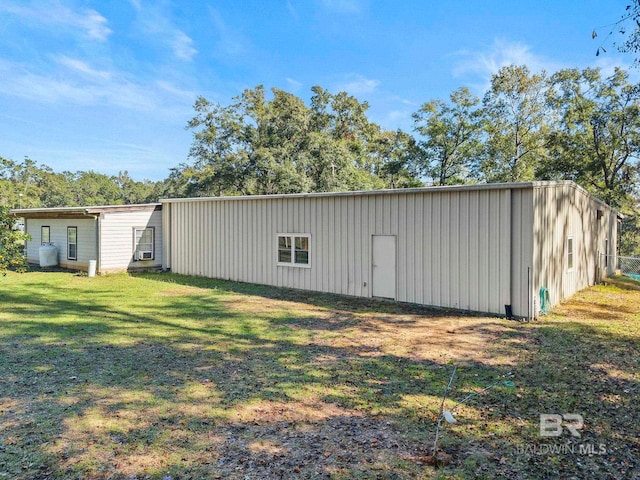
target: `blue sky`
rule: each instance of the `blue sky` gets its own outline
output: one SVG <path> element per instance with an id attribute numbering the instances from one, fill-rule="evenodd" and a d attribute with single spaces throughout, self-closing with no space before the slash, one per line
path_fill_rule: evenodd
<path id="1" fill-rule="evenodd" d="M 308 100 L 311 86 L 319 85 L 334 92 L 344 90 L 370 104 L 369 118 L 386 128 L 412 130 L 411 114 L 424 102 L 437 98 L 445 99 L 451 91 L 464 84 L 481 96 L 493 72 L 507 64 L 527 64 L 533 71 L 598 66 L 608 71 L 619 65 L 630 70 L 634 57 L 617 53 L 610 43 L 604 43 L 608 53 L 595 57 L 595 51 L 611 28 L 599 28 L 600 38 L 592 41 L 591 30 L 616 21 L 623 13 L 628 0 L 499 1 L 495 0 L 272 0 L 215 1 L 157 0 L 1 0 L 0 13 L 0 156 L 19 161 L 27 156 L 58 171 L 92 170 L 113 175 L 127 169 L 133 178 L 157 180 L 167 177 L 170 168 L 186 161 L 192 135 L 185 128 L 197 95 L 226 105 L 244 89 L 262 85 L 286 90 Z"/>

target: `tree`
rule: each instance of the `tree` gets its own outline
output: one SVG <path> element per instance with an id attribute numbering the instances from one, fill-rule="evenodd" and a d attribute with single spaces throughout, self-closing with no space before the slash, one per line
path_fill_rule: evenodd
<path id="1" fill-rule="evenodd" d="M 264 88 L 260 86 L 253 89 L 247 89 L 228 106 L 213 104 L 201 97 L 195 103 L 196 116 L 186 126 L 194 131 L 189 157 L 194 163 L 181 165 L 172 172 L 170 181 L 167 186 L 190 195 L 206 195 L 267 194 L 384 188 L 387 184 L 378 174 L 389 175 L 383 168 L 389 162 L 397 163 L 407 158 L 398 152 L 399 145 L 409 143 L 400 135 L 384 131 L 377 125 L 369 121 L 366 114 L 369 105 L 343 92 L 334 95 L 318 86 L 312 88 L 313 95 L 309 106 L 296 96 L 279 89 L 271 89 L 272 98 L 268 99 Z M 400 166 L 395 165 L 396 176 L 409 173 Z"/>
<path id="2" fill-rule="evenodd" d="M 410 188 L 424 186 L 418 177 L 417 168 L 415 160 L 420 155 L 418 147 L 414 137 L 400 130 L 393 132 L 381 132 L 376 141 L 377 146 L 376 151 L 381 158 L 375 163 L 380 165 L 375 173 L 384 183 L 387 188 Z"/>
<path id="3" fill-rule="evenodd" d="M 553 86 L 549 99 L 560 113 L 560 127 L 549 135 L 549 159 L 540 172 L 541 177 L 547 179 L 561 178 L 574 180 L 615 208 L 621 211 L 626 217 L 620 231 L 620 250 L 622 254 L 638 254 L 638 238 L 640 234 L 640 217 L 638 213 L 638 183 L 640 151 L 640 84 L 629 84 L 629 73 L 617 68 L 612 76 L 603 79 L 599 69 L 566 69 L 558 72 L 552 76 Z"/>
<path id="4" fill-rule="evenodd" d="M 122 199 L 121 192 L 115 178 L 92 171 L 81 171 L 73 175 L 72 190 L 75 197 L 75 203 L 82 206 L 99 205 L 118 205 L 124 203 Z"/>
<path id="5" fill-rule="evenodd" d="M 630 200 L 637 192 L 638 161 L 640 157 L 640 84 L 630 85 L 628 73 L 617 68 L 612 76 L 603 79 L 600 70 L 588 68 L 582 71 L 575 69 L 561 70 L 552 76 L 553 88 L 550 92 L 550 101 L 560 114 L 559 128 L 549 134 L 549 147 L 550 157 L 542 172 L 545 178 L 568 178 L 574 180 L 616 208 L 627 208 Z"/>
<path id="6" fill-rule="evenodd" d="M 513 182 L 533 180 L 537 164 L 545 156 L 545 142 L 546 134 L 549 129 L 545 95 L 548 85 L 547 73 L 532 74 L 526 66 L 511 65 L 500 69 L 492 78 L 491 85 L 483 100 L 484 112 L 484 129 L 486 136 L 485 152 L 479 170 L 487 182 Z"/>
<path id="7" fill-rule="evenodd" d="M 9 215 L 9 208 L 5 206 L 0 206 L 0 273 L 6 275 L 7 270 L 26 271 L 27 265 L 27 261 L 24 252 L 24 242 L 29 239 L 29 236 L 20 231 L 15 228 L 16 219 Z"/>
<path id="8" fill-rule="evenodd" d="M 416 157 L 418 170 L 424 175 L 431 179 L 434 185 L 450 185 L 466 183 L 470 180 L 470 172 L 474 161 L 476 161 L 481 150 L 480 136 L 481 132 L 479 99 L 471 94 L 465 86 L 451 93 L 449 104 L 438 100 L 433 100 L 422 105 L 419 111 L 413 114 L 415 129 L 425 139 L 418 142 L 419 153 Z"/>
<path id="9" fill-rule="evenodd" d="M 613 45 L 617 47 L 620 52 L 624 52 L 637 54 L 640 50 L 640 0 L 630 0 L 630 3 L 626 5 L 624 14 L 618 20 L 607 26 L 611 28 L 604 40 L 601 42 L 596 51 L 596 57 L 602 52 L 606 53 L 605 45 L 612 36 L 619 33 L 623 38 L 622 44 L 614 42 Z M 599 35 L 595 28 L 592 33 L 592 38 L 596 39 Z M 640 64 L 640 59 L 636 58 L 636 65 Z"/>
<path id="10" fill-rule="evenodd" d="M 127 205 L 154 202 L 158 200 L 155 191 L 155 183 L 147 180 L 141 181 L 136 181 L 131 178 L 127 170 L 118 173 L 117 177 L 111 177 L 120 191 L 120 197 L 123 204 Z"/>

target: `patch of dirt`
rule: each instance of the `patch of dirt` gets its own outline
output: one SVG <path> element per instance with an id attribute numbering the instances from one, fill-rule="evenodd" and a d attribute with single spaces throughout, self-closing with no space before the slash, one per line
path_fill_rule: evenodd
<path id="1" fill-rule="evenodd" d="M 307 320 L 304 324 L 304 328 L 317 331 L 313 341 L 319 345 L 357 350 L 362 357 L 372 357 L 390 355 L 406 358 L 415 361 L 428 361 L 440 363 L 451 361 L 457 364 L 477 362 L 489 365 L 496 365 L 510 362 L 492 352 L 489 346 L 499 338 L 520 335 L 515 324 L 511 326 L 507 321 L 493 318 L 475 317 L 428 317 L 417 315 L 394 316 L 369 314 L 361 317 L 356 321 L 345 321 L 345 314 L 338 312 L 339 321 L 334 316 L 318 317 Z M 326 335 L 326 331 L 334 331 L 344 329 L 344 336 Z M 313 321 L 314 327 L 308 326 Z M 336 325 L 343 325 L 339 329 Z"/>
<path id="2" fill-rule="evenodd" d="M 342 471 L 358 471 L 363 478 L 394 478 L 381 476 L 384 472 L 388 473 L 396 458 L 412 458 L 417 446 L 403 437 L 401 433 L 395 430 L 391 422 L 380 419 L 349 414 L 338 416 L 330 416 L 321 422 L 309 423 L 279 421 L 256 425 L 238 424 L 225 429 L 226 439 L 216 450 L 217 458 L 211 469 L 214 478 L 278 479 L 285 478 L 332 478 L 332 474 L 338 475 Z"/>

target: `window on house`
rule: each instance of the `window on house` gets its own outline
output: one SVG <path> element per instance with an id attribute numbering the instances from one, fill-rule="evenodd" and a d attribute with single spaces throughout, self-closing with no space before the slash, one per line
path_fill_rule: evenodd
<path id="1" fill-rule="evenodd" d="M 604 253 L 605 255 L 605 267 L 608 267 L 609 265 L 609 240 L 607 239 L 605 239 Z"/>
<path id="2" fill-rule="evenodd" d="M 134 228 L 134 261 L 152 260 L 155 258 L 154 241 L 155 232 L 153 227 L 146 228 Z"/>
<path id="3" fill-rule="evenodd" d="M 77 260 L 77 227 L 67 227 L 67 260 Z"/>
<path id="4" fill-rule="evenodd" d="M 567 268 L 568 270 L 572 270 L 574 265 L 574 241 L 573 237 L 568 237 L 567 242 Z"/>
<path id="5" fill-rule="evenodd" d="M 50 243 L 51 242 L 50 237 L 50 226 L 41 226 L 41 245 L 46 245 Z"/>
<path id="6" fill-rule="evenodd" d="M 310 266 L 310 234 L 278 234 L 278 265 L 308 267 Z"/>

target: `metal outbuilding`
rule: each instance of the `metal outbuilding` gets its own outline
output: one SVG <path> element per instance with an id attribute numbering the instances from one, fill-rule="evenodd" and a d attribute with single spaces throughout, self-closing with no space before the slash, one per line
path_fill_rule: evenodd
<path id="1" fill-rule="evenodd" d="M 544 286 L 552 305 L 614 271 L 618 215 L 608 206 L 571 181 L 495 184 L 352 192 L 176 199 L 162 199 L 163 233 L 162 266 L 176 273 L 364 297 L 378 297 L 419 304 L 528 318 L 535 316 L 539 309 L 539 293 Z"/>

